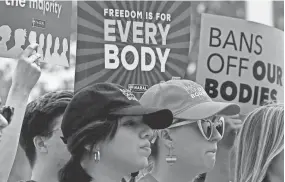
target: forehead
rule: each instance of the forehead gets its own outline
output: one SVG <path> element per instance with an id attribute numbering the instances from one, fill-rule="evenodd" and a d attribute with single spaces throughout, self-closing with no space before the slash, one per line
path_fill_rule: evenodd
<path id="1" fill-rule="evenodd" d="M 58 129 L 59 128 L 60 130 L 61 126 L 63 117 L 63 114 L 60 115 L 53 119 L 53 127 L 54 129 Z"/>

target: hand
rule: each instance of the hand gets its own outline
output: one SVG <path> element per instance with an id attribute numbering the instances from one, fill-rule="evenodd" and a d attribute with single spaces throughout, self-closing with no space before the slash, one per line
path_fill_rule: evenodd
<path id="1" fill-rule="evenodd" d="M 235 139 L 237 135 L 237 134 L 242 126 L 243 122 L 241 119 L 240 115 L 236 115 L 234 116 L 230 116 L 224 117 L 225 119 L 225 130 L 223 138 L 219 143 L 219 145 L 227 148 L 231 148 L 233 146 Z"/>
<path id="2" fill-rule="evenodd" d="M 1 141 L 2 130 L 9 125 L 8 124 L 8 123 L 6 119 L 0 114 L 0 139 Z"/>
<path id="3" fill-rule="evenodd" d="M 2 129 L 8 126 L 8 122 L 5 118 L 5 117 L 0 114 L 0 139 L 1 137 Z M 2 103 L 2 101 L 0 97 L 0 106 Z"/>
<path id="4" fill-rule="evenodd" d="M 37 49 L 38 45 L 39 44 L 31 44 L 21 53 L 16 67 L 12 78 L 12 88 L 16 89 L 18 91 L 25 92 L 29 94 L 37 82 L 40 77 L 41 73 L 41 69 L 39 64 L 38 61 L 41 56 L 40 54 L 36 54 L 33 52 Z"/>

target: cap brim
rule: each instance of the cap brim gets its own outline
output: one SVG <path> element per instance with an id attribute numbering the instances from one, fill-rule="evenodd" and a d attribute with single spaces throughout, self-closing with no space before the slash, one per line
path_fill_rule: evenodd
<path id="1" fill-rule="evenodd" d="M 174 115 L 175 118 L 188 119 L 194 120 L 207 118 L 217 114 L 222 115 L 228 116 L 235 115 L 240 113 L 240 108 L 237 104 L 220 102 L 204 102 L 189 108 L 182 112 Z"/>
<path id="2" fill-rule="evenodd" d="M 169 127 L 172 123 L 173 119 L 173 115 L 171 111 L 167 109 L 149 108 L 144 107 L 140 105 L 136 105 L 138 106 L 133 106 L 120 109 L 110 113 L 110 114 L 124 116 L 143 116 L 143 122 L 153 129 L 163 129 Z"/>

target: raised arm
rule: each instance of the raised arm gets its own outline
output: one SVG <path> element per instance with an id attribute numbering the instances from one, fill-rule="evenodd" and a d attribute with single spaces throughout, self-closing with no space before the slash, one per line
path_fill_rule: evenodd
<path id="1" fill-rule="evenodd" d="M 22 52 L 20 56 L 12 78 L 12 85 L 9 91 L 8 97 L 5 105 L 9 106 L 14 108 L 14 114 L 12 118 L 11 122 L 7 127 L 3 129 L 2 134 L 0 145 L 0 182 L 7 182 L 16 154 L 19 141 L 20 133 L 25 112 L 26 107 L 30 93 L 33 88 L 37 82 L 41 74 L 41 70 L 38 63 L 38 59 L 40 58 L 40 55 L 34 53 L 34 50 L 39 46 L 36 44 L 31 44 Z"/>

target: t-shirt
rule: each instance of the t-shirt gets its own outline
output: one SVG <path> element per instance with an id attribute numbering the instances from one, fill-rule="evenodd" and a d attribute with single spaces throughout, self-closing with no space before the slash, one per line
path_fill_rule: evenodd
<path id="1" fill-rule="evenodd" d="M 152 175 L 148 174 L 147 175 L 143 177 L 138 181 L 136 182 L 158 182 Z M 195 179 L 193 180 L 189 180 L 189 182 L 203 182 L 205 181 L 206 173 L 205 173 L 201 175 Z"/>
<path id="2" fill-rule="evenodd" d="M 199 175 L 192 181 L 195 182 L 205 182 L 206 177 L 206 173 L 204 173 Z"/>

